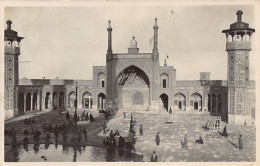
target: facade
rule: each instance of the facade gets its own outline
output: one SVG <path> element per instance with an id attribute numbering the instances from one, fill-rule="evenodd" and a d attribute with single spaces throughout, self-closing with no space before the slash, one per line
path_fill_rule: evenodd
<path id="1" fill-rule="evenodd" d="M 149 53 L 139 53 L 139 49 L 135 37 L 131 39 L 129 48 L 127 53 L 113 53 L 112 46 L 112 29 L 110 20 L 107 30 L 108 32 L 108 47 L 106 57 L 106 66 L 93 66 L 93 80 L 72 80 L 50 79 L 28 79 L 24 78 L 18 81 L 18 60 L 13 62 L 11 67 L 7 63 L 10 56 L 19 58 L 16 52 L 10 54 L 10 46 L 13 50 L 17 49 L 12 44 L 11 38 L 18 38 L 16 35 L 8 36 L 6 32 L 11 29 L 7 20 L 7 29 L 5 32 L 5 38 L 6 44 L 10 41 L 12 46 L 6 45 L 5 49 L 5 70 L 6 74 L 10 69 L 17 74 L 12 76 L 13 80 L 17 79 L 16 84 L 6 83 L 5 101 L 6 119 L 39 110 L 51 109 L 74 110 L 76 97 L 79 109 L 85 109 L 100 110 L 105 109 L 109 111 L 119 110 L 144 111 L 151 113 L 159 113 L 168 111 L 170 108 L 175 111 L 200 112 L 208 112 L 214 116 L 221 116 L 221 119 L 229 123 L 241 125 L 245 123 L 250 124 L 254 123 L 255 117 L 255 82 L 249 79 L 249 63 L 248 59 L 251 41 L 251 36 L 254 31 L 246 23 L 242 22 L 242 11 L 237 11 L 238 19 L 236 23 L 230 25 L 230 29 L 223 31 L 227 36 L 228 65 L 228 80 L 210 80 L 210 72 L 201 72 L 199 80 L 176 80 L 176 69 L 172 66 L 168 66 L 165 60 L 164 66 L 159 65 L 158 33 L 159 27 L 155 18 L 154 33 L 154 42 L 152 51 Z M 5 74 L 5 80 L 9 80 L 9 73 L 8 78 Z M 10 104 L 10 97 L 14 102 Z"/>

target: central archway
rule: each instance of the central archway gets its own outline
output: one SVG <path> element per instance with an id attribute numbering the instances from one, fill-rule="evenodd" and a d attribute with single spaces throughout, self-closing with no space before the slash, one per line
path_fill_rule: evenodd
<path id="1" fill-rule="evenodd" d="M 149 79 L 147 75 L 144 71 L 137 67 L 133 65 L 132 65 L 122 70 L 117 77 L 117 87 L 116 91 L 117 105 L 118 108 L 130 109 L 143 110 L 148 108 L 149 107 L 150 99 L 150 88 L 149 90 L 150 84 Z"/>

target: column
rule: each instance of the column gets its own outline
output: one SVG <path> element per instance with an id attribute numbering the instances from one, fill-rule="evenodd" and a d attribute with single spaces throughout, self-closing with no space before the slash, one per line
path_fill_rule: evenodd
<path id="1" fill-rule="evenodd" d="M 218 96 L 216 96 L 216 113 L 218 113 Z"/>
<path id="2" fill-rule="evenodd" d="M 39 110 L 40 106 L 39 108 L 40 104 L 40 96 L 38 92 L 37 97 L 36 111 L 37 110 Z"/>
<path id="3" fill-rule="evenodd" d="M 24 112 L 26 112 L 26 92 L 24 95 Z"/>
<path id="4" fill-rule="evenodd" d="M 49 97 L 48 101 L 49 99 L 48 108 L 52 108 L 52 94 L 50 93 Z"/>
<path id="5" fill-rule="evenodd" d="M 90 108 L 91 104 L 90 95 L 88 98 L 88 108 Z"/>
<path id="6" fill-rule="evenodd" d="M 212 113 L 213 112 L 212 109 L 213 99 L 211 95 L 210 98 L 210 112 Z"/>
<path id="7" fill-rule="evenodd" d="M 59 99 L 60 100 L 59 96 L 60 98 L 59 93 L 57 93 L 56 98 L 57 96 L 56 101 L 56 105 L 58 110 L 59 108 L 59 101 L 60 103 Z"/>
<path id="8" fill-rule="evenodd" d="M 103 101 L 101 96 L 100 98 L 99 96 L 99 109 L 102 109 L 103 104 L 102 101 Z"/>
<path id="9" fill-rule="evenodd" d="M 33 108 L 33 93 L 31 93 L 31 109 L 30 109 L 32 112 Z"/>
<path id="10" fill-rule="evenodd" d="M 107 108 L 106 107 L 106 99 L 103 99 L 102 103 L 103 101 L 102 105 L 103 103 L 103 109 Z"/>

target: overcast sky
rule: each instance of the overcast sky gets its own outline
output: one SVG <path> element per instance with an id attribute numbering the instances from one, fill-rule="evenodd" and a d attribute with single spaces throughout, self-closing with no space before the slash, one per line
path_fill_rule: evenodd
<path id="1" fill-rule="evenodd" d="M 5 13 L 5 21 L 9 19 L 13 21 L 12 29 L 18 32 L 19 35 L 25 37 L 21 44 L 21 54 L 19 57 L 19 62 L 31 61 L 27 63 L 20 63 L 19 71 L 20 78 L 26 77 L 35 79 L 44 77 L 52 79 L 57 76 L 61 79 L 92 79 L 93 71 L 93 66 L 105 66 L 105 60 L 107 48 L 107 21 L 111 19 L 113 31 L 112 34 L 113 41 L 112 48 L 114 53 L 126 53 L 132 36 L 135 35 L 141 53 L 147 53 L 152 52 L 153 40 L 153 32 L 154 18 L 158 17 L 159 33 L 159 42 L 158 46 L 160 55 L 160 64 L 163 65 L 165 56 L 169 55 L 168 65 L 174 66 L 177 72 L 177 80 L 195 80 L 199 79 L 199 72 L 211 72 L 211 78 L 216 80 L 227 79 L 227 53 L 225 50 L 225 35 L 220 32 L 224 29 L 228 29 L 230 24 L 236 21 L 236 13 L 239 9 L 244 12 L 242 20 L 250 25 L 251 29 L 255 27 L 254 10 L 253 6 L 203 6 L 141 7 L 134 6 L 130 7 L 30 7 L 6 8 Z M 250 53 L 250 78 L 254 80 L 255 68 L 255 54 L 252 50 Z"/>

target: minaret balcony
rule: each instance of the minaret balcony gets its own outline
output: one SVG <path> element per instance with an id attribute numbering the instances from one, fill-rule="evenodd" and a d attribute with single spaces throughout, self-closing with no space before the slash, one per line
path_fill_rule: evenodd
<path id="1" fill-rule="evenodd" d="M 227 42 L 226 45 L 226 50 L 241 50 L 239 49 L 246 50 L 252 50 L 251 47 L 251 42 L 249 41 L 233 41 L 231 42 Z"/>
<path id="2" fill-rule="evenodd" d="M 5 54 L 11 54 L 16 55 L 20 55 L 20 47 L 10 46 L 5 46 Z"/>

